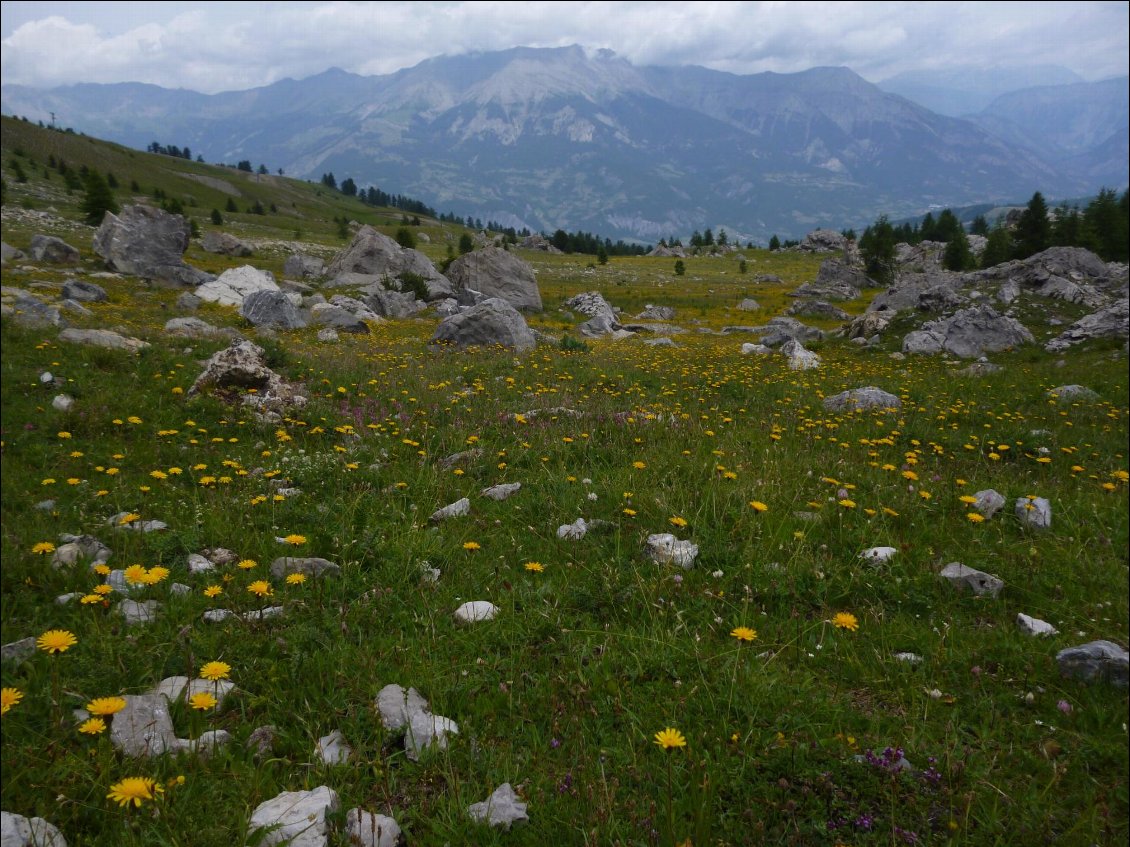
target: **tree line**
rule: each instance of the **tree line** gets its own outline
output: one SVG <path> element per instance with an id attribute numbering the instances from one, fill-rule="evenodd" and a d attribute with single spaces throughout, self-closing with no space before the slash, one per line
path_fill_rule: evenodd
<path id="1" fill-rule="evenodd" d="M 966 229 L 948 208 L 935 218 L 930 213 L 918 224 L 892 225 L 884 215 L 865 230 L 858 243 L 868 275 L 881 284 L 890 284 L 895 274 L 895 246 L 899 243 L 917 244 L 925 241 L 944 242 L 943 265 L 947 270 L 960 271 L 992 267 L 1007 261 L 1027 258 L 1054 246 L 1082 247 L 1092 251 L 1105 261 L 1127 262 L 1130 257 L 1130 197 L 1125 190 L 1120 197 L 1115 190 L 1105 188 L 1081 210 L 1078 205 L 1061 204 L 1051 213 L 1043 195 L 1037 190 L 1022 211 L 1011 220 L 1003 216 L 991 227 L 983 216 L 978 215 L 970 225 L 969 233 L 984 236 L 987 240 L 979 262 L 971 250 Z"/>

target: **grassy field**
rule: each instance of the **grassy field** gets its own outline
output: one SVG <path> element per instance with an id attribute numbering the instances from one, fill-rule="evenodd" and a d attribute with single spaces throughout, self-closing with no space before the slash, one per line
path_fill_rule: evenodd
<path id="1" fill-rule="evenodd" d="M 251 810 L 280 792 L 329 785 L 343 800 L 331 845 L 345 845 L 344 810 L 358 806 L 395 817 L 413 845 L 901 845 L 1125 844 L 1128 836 L 1127 690 L 1060 679 L 1056 650 L 1095 639 L 1128 642 L 1127 367 L 1121 344 L 1092 344 L 1054 358 L 1035 345 L 994 357 L 1002 372 L 971 379 L 945 358 L 892 359 L 896 338 L 867 351 L 834 339 L 816 345 L 823 368 L 792 373 L 781 356 L 741 356 L 742 337 L 695 330 L 761 322 L 788 306 L 787 291 L 815 276 L 820 258 L 747 250 L 744 276 L 735 257 L 688 259 L 686 276 L 674 277 L 672 260 L 521 254 L 537 271 L 545 309 L 530 325 L 559 337 L 578 320 L 558 309 L 565 297 L 595 288 L 630 315 L 650 303 L 675 306 L 678 348 L 589 341 L 589 350 L 434 352 L 427 347 L 435 318 L 392 322 L 325 344 L 311 328 L 260 341 L 280 375 L 304 385 L 312 402 L 279 424 L 262 424 L 244 408 L 185 393 L 220 342 L 188 342 L 163 335 L 178 293 L 129 279 L 99 280 L 110 296 L 72 324 L 117 329 L 152 343 L 140 356 L 61 344 L 54 332 L 2 324 L 2 641 L 59 630 L 75 635 L 74 647 L 2 667 L 4 689 L 19 693 L 2 718 L 3 810 L 48 819 L 75 845 L 229 845 L 245 839 Z M 55 172 L 41 178 L 48 155 L 114 172 L 126 203 L 130 181 L 191 198 L 201 228 L 227 195 L 185 175 L 222 179 L 280 213 L 230 216 L 226 229 L 264 244 L 251 264 L 278 272 L 294 241 L 328 256 L 343 245 L 332 219 L 343 214 L 394 232 L 400 213 L 364 207 L 318 186 L 169 160 L 3 119 L 4 241 L 23 249 L 34 232 L 58 233 L 83 251 L 83 272 L 100 270 L 77 204 Z M 227 662 L 237 690 L 218 712 L 173 707 L 178 736 L 225 728 L 234 742 L 212 757 L 123 758 L 103 734 L 81 734 L 71 713 L 97 697 L 144 693 L 167 675 L 195 676 L 207 661 Z M 168 568 L 168 576 L 133 593 L 162 602 L 156 622 L 127 628 L 110 602 L 56 604 L 62 593 L 90 594 L 103 579 L 84 566 L 54 570 L 36 546 L 85 531 L 113 548 L 112 567 Z M 460 729 L 448 748 L 411 761 L 379 721 L 373 699 L 388 682 L 414 687 Z M 470 823 L 464 810 L 508 780 L 529 805 L 530 823 L 505 834 Z M 902 397 L 901 411 L 832 414 L 821 405 L 825 395 L 873 384 Z M 1000 576 L 1007 586 L 996 600 L 959 594 L 936 573 L 954 560 Z M 339 577 L 291 584 L 268 577 L 271 560 L 294 552 L 337 562 Z M 669 531 L 701 547 L 692 570 L 656 565 L 643 554 L 647 535 Z M 168 786 L 158 800 L 123 810 L 106 796 L 125 777 L 148 777 Z M 1027 532 L 1012 515 L 1012 502 L 1029 494 L 1051 500 L 1051 530 Z M 192 576 L 186 557 L 219 545 L 254 564 Z M 337 728 L 354 748 L 349 763 L 330 767 L 314 758 L 316 740 Z M 72 271 L 4 269 L 3 285 L 50 290 Z M 1009 500 L 998 517 L 975 523 L 962 497 L 993 487 Z M 204 623 L 207 609 L 251 610 L 281 604 L 283 616 L 255 622 Z M 502 609 L 494 620 L 461 627 L 451 614 L 465 600 L 490 600 Z M 425 252 L 438 261 L 463 229 L 427 220 Z M 170 525 L 145 535 L 106 524 L 123 510 Z M 264 724 L 278 727 L 274 753 L 259 762 L 244 744 Z M 1016 628 L 1018 612 L 1050 621 L 1062 634 L 1037 640 Z M 1074 382 L 1094 388 L 1100 399 L 1057 403 L 1047 391 Z M 198 316 L 256 337 L 232 309 L 204 306 Z M 579 541 L 558 539 L 556 529 L 580 517 L 605 522 Z M 468 496 L 472 514 L 430 525 L 433 510 Z M 478 496 L 485 486 L 520 481 L 521 492 L 501 503 Z M 240 263 L 191 247 L 189 262 L 213 270 Z M 861 562 L 859 552 L 883 544 L 898 549 L 889 562 Z M 676 728 L 686 745 L 663 749 L 655 735 Z M 61 390 L 77 401 L 65 414 L 51 407 Z M 748 295 L 764 307 L 752 315 L 734 309 Z M 440 460 L 460 451 L 475 451 L 453 468 Z M 777 274 L 784 284 L 755 284 L 756 274 Z M 269 598 L 247 590 L 269 579 Z M 301 493 L 276 497 L 278 480 Z M 17 184 L 13 157 L 30 179 Z"/>

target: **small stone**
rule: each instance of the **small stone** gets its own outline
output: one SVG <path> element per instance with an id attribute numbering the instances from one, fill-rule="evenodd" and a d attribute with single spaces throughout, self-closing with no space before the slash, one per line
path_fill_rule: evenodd
<path id="1" fill-rule="evenodd" d="M 1005 506 L 1006 502 L 1004 496 L 992 489 L 979 491 L 974 495 L 976 500 L 972 507 L 987 519 L 991 519 L 999 510 Z"/>
<path id="2" fill-rule="evenodd" d="M 46 499 L 35 504 L 35 509 L 39 511 L 49 512 L 54 511 L 56 505 L 56 501 L 52 499 Z"/>
<path id="3" fill-rule="evenodd" d="M 858 554 L 860 558 L 876 562 L 885 562 L 898 553 L 897 548 L 886 546 L 880 546 L 867 549 Z"/>
<path id="4" fill-rule="evenodd" d="M 162 605 L 157 600 L 136 601 L 127 599 L 120 602 L 117 607 L 117 612 L 125 617 L 127 625 L 142 624 L 147 624 L 156 620 L 157 614 Z"/>
<path id="5" fill-rule="evenodd" d="M 0 846 L 5 847 L 67 847 L 66 841 L 57 828 L 42 818 L 38 817 L 29 818 L 3 810 L 0 814 Z"/>
<path id="6" fill-rule="evenodd" d="M 463 604 L 455 610 L 454 615 L 457 621 L 461 623 L 471 623 L 491 620 L 499 613 L 499 608 L 489 601 L 471 601 Z"/>
<path id="7" fill-rule="evenodd" d="M 1058 634 L 1058 630 L 1050 624 L 1042 620 L 1031 617 L 1022 613 L 1018 613 L 1016 621 L 1021 630 L 1030 635 L 1035 636 L 1050 636 Z"/>
<path id="8" fill-rule="evenodd" d="M 673 564 L 679 567 L 687 569 L 692 567 L 699 552 L 699 546 L 691 542 L 678 539 L 672 534 L 668 533 L 651 534 L 647 539 L 646 546 L 648 555 L 656 564 Z"/>
<path id="9" fill-rule="evenodd" d="M 176 739 L 175 746 L 171 752 L 189 752 L 206 759 L 215 752 L 230 743 L 231 737 L 229 731 L 222 730 L 212 730 L 203 732 L 197 739 Z"/>
<path id="10" fill-rule="evenodd" d="M 521 489 L 521 483 L 510 483 L 506 484 L 500 484 L 484 489 L 480 492 L 481 496 L 497 501 L 502 501 L 507 499 Z"/>
<path id="11" fill-rule="evenodd" d="M 324 764 L 335 765 L 346 763 L 352 753 L 352 749 L 345 739 L 340 730 L 334 730 L 329 734 L 319 739 L 315 749 L 315 754 Z"/>
<path id="12" fill-rule="evenodd" d="M 331 327 L 326 327 L 319 330 L 317 334 L 317 339 L 322 342 L 330 343 L 339 341 L 339 333 Z"/>
<path id="13" fill-rule="evenodd" d="M 192 589 L 191 587 L 182 583 L 177 583 L 175 582 L 170 584 L 169 590 L 172 595 L 179 596 L 184 596 L 191 593 Z"/>
<path id="14" fill-rule="evenodd" d="M 956 561 L 945 566 L 939 575 L 943 578 L 949 580 L 954 587 L 960 589 L 968 588 L 975 594 L 979 596 L 989 596 L 995 598 L 1004 587 L 1004 582 L 996 576 L 970 568 Z"/>
<path id="15" fill-rule="evenodd" d="M 215 569 L 216 564 L 204 556 L 199 554 L 189 554 L 187 561 L 187 565 L 189 572 L 194 574 L 207 572 Z"/>
<path id="16" fill-rule="evenodd" d="M 82 597 L 82 593 L 70 592 L 56 597 L 54 602 L 58 605 L 67 605 Z"/>
<path id="17" fill-rule="evenodd" d="M 219 623 L 237 615 L 233 612 L 226 609 L 212 609 L 204 612 L 202 617 L 204 621 L 211 623 Z"/>
<path id="18" fill-rule="evenodd" d="M 71 396 L 64 394 L 59 394 L 54 397 L 52 401 L 52 407 L 58 411 L 63 412 L 68 412 L 73 406 L 75 400 Z"/>
<path id="19" fill-rule="evenodd" d="M 351 844 L 361 847 L 397 847 L 401 842 L 401 829 L 393 818 L 379 814 L 373 814 L 356 807 L 346 814 L 346 830 Z"/>
<path id="20" fill-rule="evenodd" d="M 114 746 L 127 756 L 152 756 L 164 754 L 176 747 L 176 739 L 169 710 L 169 701 L 164 695 L 125 695 L 127 707 L 115 714 L 111 726 L 111 740 Z"/>
<path id="21" fill-rule="evenodd" d="M 470 817 L 477 822 L 486 823 L 493 827 L 499 827 L 508 831 L 512 825 L 528 822 L 527 804 L 519 801 L 518 797 L 509 783 L 504 783 L 495 790 L 487 800 L 469 805 L 467 810 Z"/>
<path id="22" fill-rule="evenodd" d="M 576 540 L 580 540 L 586 535 L 588 528 L 587 524 L 583 518 L 579 518 L 573 523 L 559 526 L 556 534 L 559 539 Z"/>
<path id="23" fill-rule="evenodd" d="M 273 845 L 285 844 L 289 847 L 327 847 L 329 832 L 327 814 L 336 812 L 341 806 L 337 793 L 326 786 L 320 786 L 310 791 L 282 792 L 274 798 L 259 805 L 252 814 L 249 824 L 249 840 L 265 847 Z M 255 841 L 259 834 L 257 830 L 262 832 L 262 837 Z"/>
<path id="24" fill-rule="evenodd" d="M 898 652 L 893 654 L 893 657 L 898 661 L 913 665 L 917 665 L 923 661 L 923 658 L 918 654 L 911 652 Z"/>
<path id="25" fill-rule="evenodd" d="M 463 498 L 437 510 L 430 516 L 429 520 L 434 523 L 437 523 L 452 517 L 464 516 L 470 513 L 470 502 L 468 498 Z"/>
<path id="26" fill-rule="evenodd" d="M 52 373 L 48 371 L 40 373 L 39 382 L 44 385 L 48 385 L 54 383 L 54 377 Z"/>
<path id="27" fill-rule="evenodd" d="M 340 575 L 341 570 L 340 566 L 323 558 L 313 557 L 281 557 L 274 560 L 270 567 L 271 576 L 276 579 L 281 579 L 290 574 L 300 573 L 313 578 L 319 578 Z"/>
<path id="28" fill-rule="evenodd" d="M 1064 649 L 1057 653 L 1056 660 L 1062 675 L 1089 682 L 1098 681 L 1105 681 L 1117 687 L 1127 688 L 1128 684 L 1128 663 L 1130 656 L 1126 650 L 1117 644 L 1104 640 L 1096 640 L 1083 645 Z"/>
<path id="29" fill-rule="evenodd" d="M 277 730 L 274 725 L 263 725 L 252 731 L 245 745 L 247 749 L 252 751 L 257 759 L 262 759 L 272 753 Z"/>
<path id="30" fill-rule="evenodd" d="M 12 662 L 19 664 L 34 655 L 36 651 L 36 638 L 33 636 L 29 636 L 23 639 L 5 644 L 0 649 L 0 661 L 7 662 Z"/>
<path id="31" fill-rule="evenodd" d="M 1015 506 L 1015 514 L 1024 526 L 1033 529 L 1050 529 L 1052 516 L 1050 502 L 1044 498 L 1038 497 L 1032 498 L 1025 497 L 1016 499 Z"/>

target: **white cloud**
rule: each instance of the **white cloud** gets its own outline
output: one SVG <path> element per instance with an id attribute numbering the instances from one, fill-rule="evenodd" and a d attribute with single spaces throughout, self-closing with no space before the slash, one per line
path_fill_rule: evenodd
<path id="1" fill-rule="evenodd" d="M 498 50 L 520 45 L 544 47 L 574 44 L 611 49 L 637 64 L 696 64 L 737 73 L 792 72 L 819 65 L 845 65 L 874 81 L 910 69 L 1057 63 L 1092 79 L 1125 73 L 1130 49 L 1126 7 L 1124 2 L 1044 3 L 765 2 L 761 3 L 537 2 L 367 3 L 335 2 L 166 4 L 162 3 L 5 3 L 2 67 L 4 82 L 44 87 L 77 82 L 139 81 L 211 92 L 265 85 L 287 76 L 299 78 L 336 66 L 361 74 L 389 73 L 433 55 Z"/>

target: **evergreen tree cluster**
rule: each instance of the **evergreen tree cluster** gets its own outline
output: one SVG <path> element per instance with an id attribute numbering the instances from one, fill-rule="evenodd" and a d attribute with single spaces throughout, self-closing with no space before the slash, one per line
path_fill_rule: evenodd
<path id="1" fill-rule="evenodd" d="M 162 145 L 158 142 L 154 141 L 147 146 L 146 151 L 147 152 L 180 158 L 191 161 L 193 157 L 190 148 L 187 146 L 181 148 L 176 145 Z"/>

